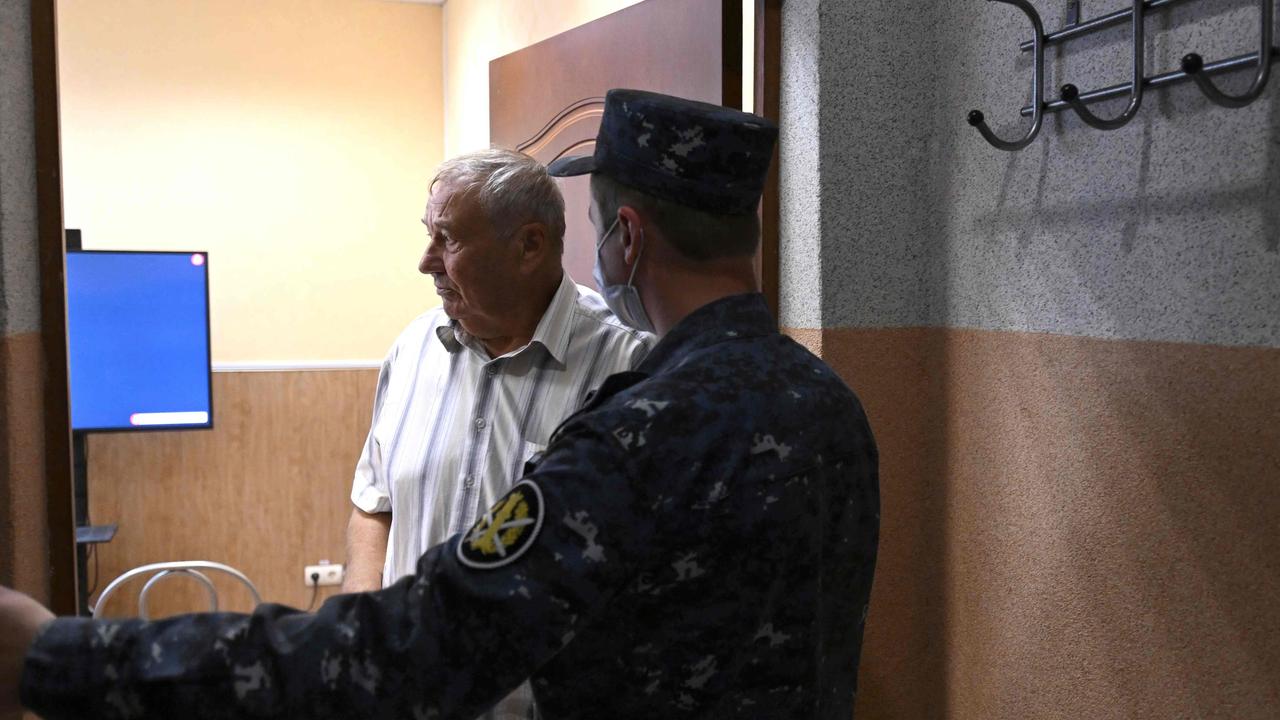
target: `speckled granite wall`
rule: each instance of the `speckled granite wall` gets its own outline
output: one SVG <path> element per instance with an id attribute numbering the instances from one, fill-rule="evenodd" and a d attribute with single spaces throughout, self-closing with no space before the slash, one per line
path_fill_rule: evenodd
<path id="1" fill-rule="evenodd" d="M 37 266 L 34 136 L 29 25 L 29 0 L 0 0 L 0 244 L 0 335 L 33 331 L 39 328 L 39 300 Z"/>
<path id="2" fill-rule="evenodd" d="M 964 122 L 969 109 L 981 109 L 1004 137 L 1018 133 L 1017 108 L 1029 99 L 1030 61 L 1016 50 L 1030 26 L 1016 8 L 982 0 L 788 0 L 783 7 L 781 324 L 838 370 L 864 400 L 881 450 L 882 541 L 860 676 L 858 718 L 1272 718 L 1280 716 L 1280 591 L 1277 481 L 1280 477 L 1280 74 L 1257 103 L 1239 111 L 1213 106 L 1191 85 L 1148 92 L 1138 118 L 1118 132 L 1094 131 L 1072 115 L 1048 116 L 1039 140 L 1018 154 L 995 150 Z M 1255 50 L 1258 14 L 1254 0 L 1190 0 L 1147 20 L 1147 75 L 1168 71 L 1192 49 L 1214 60 Z M 1128 28 L 1123 25 L 1048 51 L 1048 97 L 1068 80 L 1087 90 L 1127 79 Z M 1051 31 L 1065 23 L 1067 0 L 1033 0 Z M 1127 6 L 1126 0 L 1083 0 L 1086 19 Z M 1124 106 L 1120 100 L 1095 110 L 1108 117 Z"/>
<path id="3" fill-rule="evenodd" d="M 1251 107 L 1232 111 L 1209 104 L 1191 85 L 1148 92 L 1138 118 L 1120 131 L 1100 132 L 1067 115 L 1048 116 L 1040 139 L 1019 154 L 989 147 L 965 121 L 967 110 L 980 107 L 1003 136 L 1015 135 L 1018 107 L 1029 97 L 1030 61 L 1016 50 L 1030 26 L 1013 7 L 976 0 L 804 1 L 784 5 L 783 123 L 783 216 L 782 321 L 788 327 L 870 327 L 937 326 L 1048 332 L 1096 337 L 1241 345 L 1280 346 L 1280 82 Z M 1190 1 L 1147 18 L 1147 74 L 1173 69 L 1183 53 L 1196 49 L 1212 60 L 1252 51 L 1257 43 L 1257 3 L 1250 0 Z M 1128 27 L 1122 25 L 1046 52 L 1049 93 L 1068 80 L 1087 90 L 1127 79 Z M 1066 2 L 1035 1 L 1050 31 L 1065 22 Z M 1120 0 L 1085 0 L 1084 16 L 1091 17 L 1125 6 Z M 814 243 L 821 227 L 821 253 L 789 251 Z M 1098 112 L 1119 112 L 1121 100 Z"/>
<path id="4" fill-rule="evenodd" d="M 786 119 L 780 126 L 780 155 L 783 159 L 779 168 L 780 202 L 781 211 L 779 233 L 781 321 L 784 326 L 796 328 L 822 328 L 822 257 L 821 212 L 823 199 L 820 185 L 819 42 L 819 0 L 788 0 L 782 18 L 782 102 Z"/>

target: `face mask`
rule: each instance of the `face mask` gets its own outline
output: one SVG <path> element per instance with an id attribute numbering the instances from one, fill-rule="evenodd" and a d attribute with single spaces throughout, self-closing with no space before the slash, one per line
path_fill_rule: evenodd
<path id="1" fill-rule="evenodd" d="M 597 255 L 593 272 L 593 277 L 609 309 L 625 324 L 640 331 L 654 333 L 654 328 L 642 304 L 637 290 L 632 284 L 643 249 L 643 244 L 637 257 L 626 285 L 606 285 L 601 268 L 601 248 L 619 222 L 619 216 L 601 238 L 597 245 Z M 643 243 L 643 229 L 641 239 Z"/>

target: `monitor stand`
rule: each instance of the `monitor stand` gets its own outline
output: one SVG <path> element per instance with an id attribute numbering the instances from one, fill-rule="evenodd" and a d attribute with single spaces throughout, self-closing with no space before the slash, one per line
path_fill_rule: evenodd
<path id="1" fill-rule="evenodd" d="M 116 534 L 119 525 L 89 525 L 87 474 L 87 431 L 73 431 L 73 462 L 77 581 L 77 615 L 84 616 L 92 615 L 88 605 L 90 590 L 88 583 L 88 554 L 92 545 L 109 542 Z M 95 583 L 102 582 L 95 572 Z"/>

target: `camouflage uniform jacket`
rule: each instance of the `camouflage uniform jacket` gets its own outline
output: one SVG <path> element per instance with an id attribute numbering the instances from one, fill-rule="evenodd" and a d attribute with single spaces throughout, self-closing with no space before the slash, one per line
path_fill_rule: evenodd
<path id="1" fill-rule="evenodd" d="M 547 451 L 475 527 L 424 553 L 414 574 L 379 592 L 337 596 L 312 615 L 277 605 L 262 605 L 252 614 L 198 614 L 156 621 L 60 619 L 47 626 L 27 656 L 22 687 L 24 703 L 49 720 L 103 718 L 472 718 L 530 676 L 543 718 L 850 718 L 878 536 L 877 453 L 860 402 L 828 366 L 776 330 L 761 295 L 741 295 L 718 300 L 694 312 L 668 334 L 636 372 L 614 375 L 558 430 Z"/>

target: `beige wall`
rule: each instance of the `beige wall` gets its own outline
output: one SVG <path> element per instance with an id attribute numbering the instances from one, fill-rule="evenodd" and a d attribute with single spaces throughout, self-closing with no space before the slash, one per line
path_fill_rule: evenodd
<path id="1" fill-rule="evenodd" d="M 302 362 L 379 359 L 408 320 L 437 302 L 430 284 L 415 271 L 425 236 L 419 221 L 431 172 L 442 156 L 441 67 L 442 10 L 438 6 L 366 0 L 186 0 L 181 3 L 138 0 L 59 0 L 59 17 L 66 226 L 83 229 L 86 248 L 206 249 L 210 254 L 214 362 Z"/>

